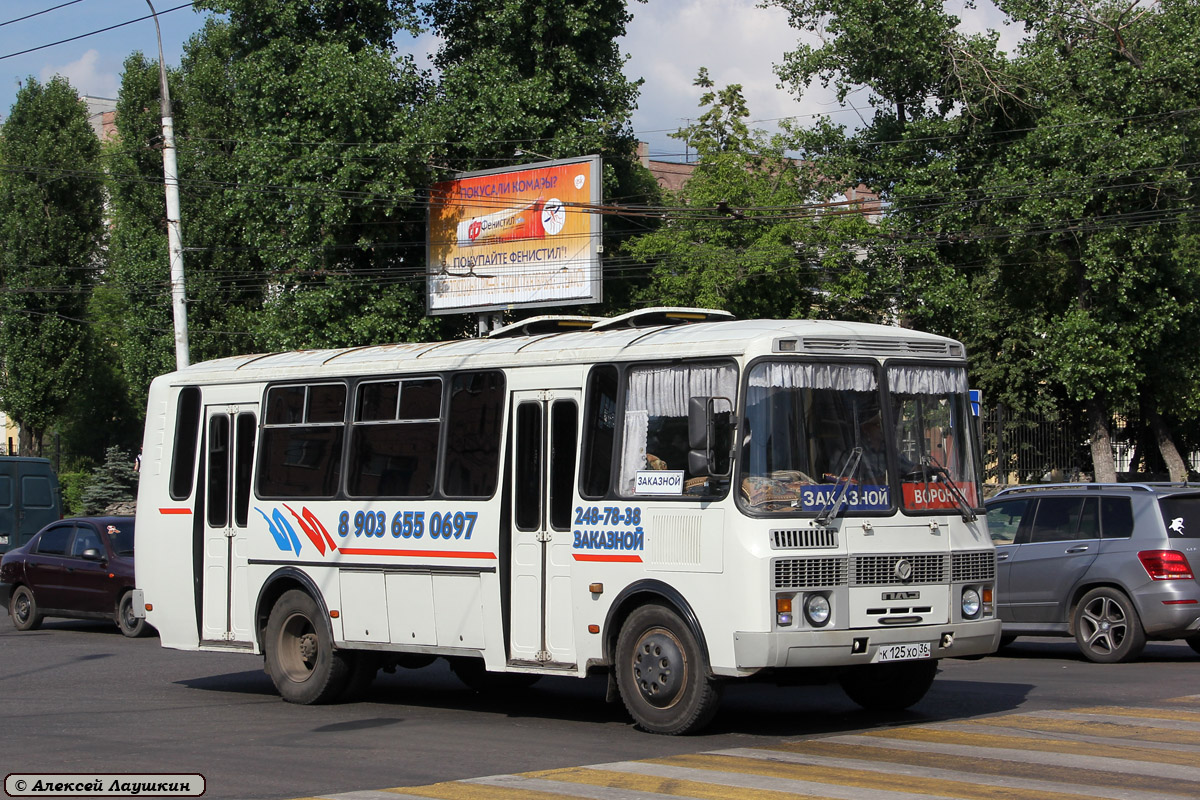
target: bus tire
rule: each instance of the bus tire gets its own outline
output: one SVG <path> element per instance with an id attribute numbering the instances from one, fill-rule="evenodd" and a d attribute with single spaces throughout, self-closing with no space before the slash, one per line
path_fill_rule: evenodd
<path id="1" fill-rule="evenodd" d="M 31 589 L 27 586 L 22 585 L 14 588 L 10 597 L 9 610 L 10 616 L 16 629 L 20 631 L 36 630 L 40 627 L 44 618 L 39 612 L 35 598 Z"/>
<path id="2" fill-rule="evenodd" d="M 705 657 L 694 635 L 677 613 L 661 605 L 654 604 L 640 607 L 631 613 L 622 626 L 617 640 L 615 665 L 616 681 L 624 705 L 638 727 L 648 732 L 669 735 L 693 733 L 707 725 L 716 713 L 720 699 L 719 686 L 709 678 Z"/>
<path id="3" fill-rule="evenodd" d="M 330 630 L 315 600 L 304 591 L 295 589 L 285 592 L 273 606 L 267 623 L 265 641 L 267 671 L 284 700 L 303 705 L 328 703 L 340 698 L 350 679 L 350 663 L 345 654 L 334 649 Z"/>
<path id="4" fill-rule="evenodd" d="M 839 681 L 844 691 L 851 700 L 866 710 L 877 712 L 891 712 L 902 711 L 917 703 L 925 696 L 932 684 L 937 671 L 937 662 L 933 658 L 880 664 L 867 664 L 850 667 L 840 675 Z"/>

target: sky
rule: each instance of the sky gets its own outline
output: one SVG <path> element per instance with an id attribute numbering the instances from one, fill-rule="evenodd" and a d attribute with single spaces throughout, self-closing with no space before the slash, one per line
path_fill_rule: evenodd
<path id="1" fill-rule="evenodd" d="M 634 17 L 620 48 L 628 57 L 626 75 L 645 79 L 632 123 L 638 138 L 649 143 L 651 157 L 678 157 L 684 154 L 682 143 L 667 136 L 698 116 L 701 90 L 692 85 L 700 67 L 706 67 L 717 87 L 740 83 L 749 106 L 751 128 L 775 130 L 781 118 L 827 115 L 853 129 L 859 120 L 856 110 L 839 108 L 832 93 L 816 84 L 798 98 L 780 87 L 772 67 L 800 41 L 801 33 L 789 27 L 786 13 L 778 8 L 759 9 L 756 0 L 650 0 L 646 3 L 628 3 Z M 0 119 L 6 118 L 22 81 L 30 75 L 44 82 L 57 74 L 66 77 L 81 94 L 115 99 L 123 60 L 138 49 L 152 58 L 157 55 L 154 21 L 149 16 L 147 0 L 3 0 L 0 4 Z M 178 67 L 185 41 L 201 27 L 205 16 L 187 7 L 171 11 L 187 0 L 154 0 L 159 15 L 165 62 Z M 974 10 L 963 10 L 963 0 L 946 0 L 947 9 L 962 18 L 964 32 L 1000 29 L 1002 46 L 1011 50 L 1019 34 L 1001 27 L 1002 15 L 985 0 Z M 419 66 L 427 67 L 436 41 L 431 35 L 402 43 L 402 50 L 413 53 Z M 865 97 L 851 95 L 846 102 L 865 106 Z"/>

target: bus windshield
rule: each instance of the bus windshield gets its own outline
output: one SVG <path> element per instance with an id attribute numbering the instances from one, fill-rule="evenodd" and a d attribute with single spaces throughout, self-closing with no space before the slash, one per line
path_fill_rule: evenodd
<path id="1" fill-rule="evenodd" d="M 967 378 L 963 368 L 911 366 L 888 366 L 888 381 L 895 422 L 896 450 L 899 456 L 902 507 L 909 511 L 940 510 L 979 506 L 978 475 L 970 430 L 971 419 Z"/>
<path id="2" fill-rule="evenodd" d="M 882 403 L 876 366 L 865 364 L 830 364 L 770 361 L 757 363 L 749 372 L 745 417 L 742 422 L 742 500 L 753 511 L 774 513 L 829 512 L 845 488 L 839 509 L 847 511 L 885 512 L 891 509 L 889 460 L 882 425 Z"/>
<path id="3" fill-rule="evenodd" d="M 888 366 L 888 394 L 881 394 L 878 368 L 869 364 L 792 362 L 760 362 L 749 371 L 745 417 L 742 422 L 741 497 L 750 510 L 761 513 L 889 513 L 894 507 L 892 487 L 900 485 L 899 505 L 906 511 L 943 511 L 978 506 L 977 468 L 970 433 L 966 371 L 959 367 Z"/>

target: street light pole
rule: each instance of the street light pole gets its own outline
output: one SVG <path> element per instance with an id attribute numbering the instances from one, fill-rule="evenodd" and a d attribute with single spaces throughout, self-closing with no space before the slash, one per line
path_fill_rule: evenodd
<path id="1" fill-rule="evenodd" d="M 176 362 L 177 370 L 189 365 L 189 351 L 183 257 L 180 221 L 179 189 L 172 113 L 159 24 L 156 12 L 150 0 L 146 0 L 154 18 L 158 43 L 163 147 L 163 163 L 168 235 L 171 292 L 174 323 Z"/>

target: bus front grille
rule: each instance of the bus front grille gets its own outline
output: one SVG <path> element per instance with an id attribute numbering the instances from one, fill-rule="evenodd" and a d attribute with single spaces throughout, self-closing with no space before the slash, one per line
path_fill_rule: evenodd
<path id="1" fill-rule="evenodd" d="M 837 529 L 828 527 L 819 528 L 775 529 L 770 531 L 772 549 L 819 549 L 836 548 L 838 540 Z"/>
<path id="2" fill-rule="evenodd" d="M 967 552 L 954 553 L 952 561 L 952 581 L 957 582 L 969 582 L 994 580 L 996 573 L 996 558 L 994 550 Z"/>
<path id="3" fill-rule="evenodd" d="M 779 559 L 774 562 L 774 588 L 779 589 L 798 589 L 820 587 L 829 587 L 845 585 L 847 578 L 847 560 L 844 556 L 827 558 L 813 558 Z"/>
<path id="4" fill-rule="evenodd" d="M 933 554 L 895 554 L 854 556 L 851 560 L 851 585 L 863 586 L 942 583 L 946 582 L 948 554 L 935 553 Z"/>

